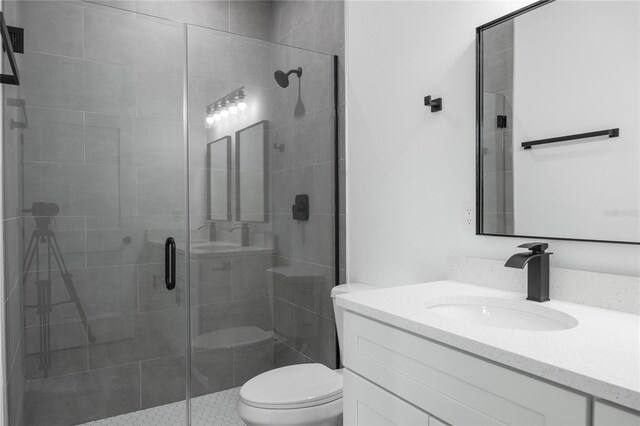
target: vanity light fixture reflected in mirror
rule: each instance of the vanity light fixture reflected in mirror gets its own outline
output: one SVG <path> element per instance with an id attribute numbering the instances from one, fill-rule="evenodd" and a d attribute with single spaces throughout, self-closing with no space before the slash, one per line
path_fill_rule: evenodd
<path id="1" fill-rule="evenodd" d="M 235 99 L 237 103 L 238 111 L 245 111 L 247 107 L 247 105 L 243 88 L 241 88 L 237 90 L 236 94 Z"/>
<path id="2" fill-rule="evenodd" d="M 205 127 L 207 129 L 216 127 L 224 120 L 243 112 L 247 110 L 246 96 L 244 92 L 244 87 L 240 87 L 208 105 L 206 109 L 205 120 Z"/>

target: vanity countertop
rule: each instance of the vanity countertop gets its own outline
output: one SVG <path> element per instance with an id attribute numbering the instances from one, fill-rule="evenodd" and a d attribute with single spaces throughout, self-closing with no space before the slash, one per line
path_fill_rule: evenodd
<path id="1" fill-rule="evenodd" d="M 260 255 L 270 255 L 274 251 L 270 248 L 257 246 L 243 246 L 234 243 L 222 241 L 212 241 L 192 240 L 190 254 L 192 259 L 219 257 L 253 256 Z M 147 239 L 148 243 L 156 247 L 164 249 L 165 244 L 165 240 Z M 177 241 L 176 246 L 177 252 L 183 254 L 185 246 L 184 241 Z"/>
<path id="2" fill-rule="evenodd" d="M 434 282 L 386 288 L 337 296 L 337 304 L 345 309 L 424 337 L 516 369 L 633 409 L 640 411 L 640 316 L 565 302 L 551 300 L 541 305 L 568 314 L 580 321 L 576 327 L 558 331 L 536 331 L 496 328 L 466 323 L 445 318 L 426 309 L 426 303 L 433 297 L 467 296 L 491 297 L 514 300 L 524 300 L 525 296 L 521 294 L 451 281 Z"/>

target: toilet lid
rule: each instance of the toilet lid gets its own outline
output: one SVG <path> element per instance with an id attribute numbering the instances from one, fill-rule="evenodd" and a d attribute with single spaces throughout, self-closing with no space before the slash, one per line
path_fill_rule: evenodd
<path id="1" fill-rule="evenodd" d="M 305 364 L 293 365 L 272 370 L 261 374 L 251 379 L 243 385 L 240 391 L 240 399 L 248 405 L 260 408 L 280 409 L 309 407 L 323 404 L 333 401 L 342 397 L 343 379 L 341 375 L 321 364 Z"/>

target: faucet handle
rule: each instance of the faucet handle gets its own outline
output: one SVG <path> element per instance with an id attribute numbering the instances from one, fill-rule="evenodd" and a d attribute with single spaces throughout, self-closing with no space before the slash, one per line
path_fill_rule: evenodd
<path id="1" fill-rule="evenodd" d="M 520 248 L 525 248 L 530 250 L 535 254 L 539 254 L 544 253 L 547 248 L 548 248 L 548 244 L 547 243 L 537 242 L 534 242 L 530 243 L 525 243 L 518 246 Z"/>

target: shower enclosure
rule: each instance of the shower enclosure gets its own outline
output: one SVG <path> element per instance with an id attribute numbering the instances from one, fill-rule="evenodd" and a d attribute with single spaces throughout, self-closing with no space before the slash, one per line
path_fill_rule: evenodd
<path id="1" fill-rule="evenodd" d="M 318 362 L 335 369 L 338 358 L 330 290 L 340 279 L 340 181 L 338 59 L 333 55 L 291 46 L 293 31 L 274 42 L 274 22 L 266 36 L 216 28 L 217 15 L 204 13 L 205 2 L 188 2 L 193 18 L 175 20 L 167 14 L 171 2 L 112 2 L 116 7 L 84 1 L 2 1 L 2 9 L 8 25 L 24 28 L 24 53 L 15 53 L 21 78 L 20 85 L 2 85 L 3 167 L 5 422 L 11 425 L 76 425 L 160 406 L 166 424 L 224 424 L 215 406 L 195 401 L 222 392 L 233 397 L 240 385 L 261 372 L 293 363 Z M 219 2 L 232 10 L 254 6 L 270 20 L 283 19 L 270 2 L 230 2 Z M 278 84 L 273 73 L 299 69 L 301 74 L 290 74 L 287 88 Z M 332 3 L 313 7 L 336 8 Z"/>
<path id="2" fill-rule="evenodd" d="M 483 232 L 490 234 L 506 235 L 513 234 L 514 228 L 513 160 L 513 104 L 514 93 L 513 86 L 513 63 L 514 29 L 513 20 L 503 25 L 492 27 L 486 31 L 485 37 L 492 40 L 500 40 L 500 43 L 493 43 L 481 52 L 488 71 L 484 75 L 482 83 L 484 108 L 481 129 L 484 144 L 483 149 L 482 173 L 485 184 L 482 196 L 482 204 Z"/>
<path id="3" fill-rule="evenodd" d="M 483 92 L 483 104 L 485 108 L 482 127 L 482 133 L 485 143 L 483 150 L 483 178 L 486 182 L 483 194 L 483 228 L 487 233 L 506 235 L 513 233 L 514 226 L 513 167 L 513 152 L 512 131 L 507 123 L 513 118 L 511 102 L 506 95 L 487 92 Z"/>

